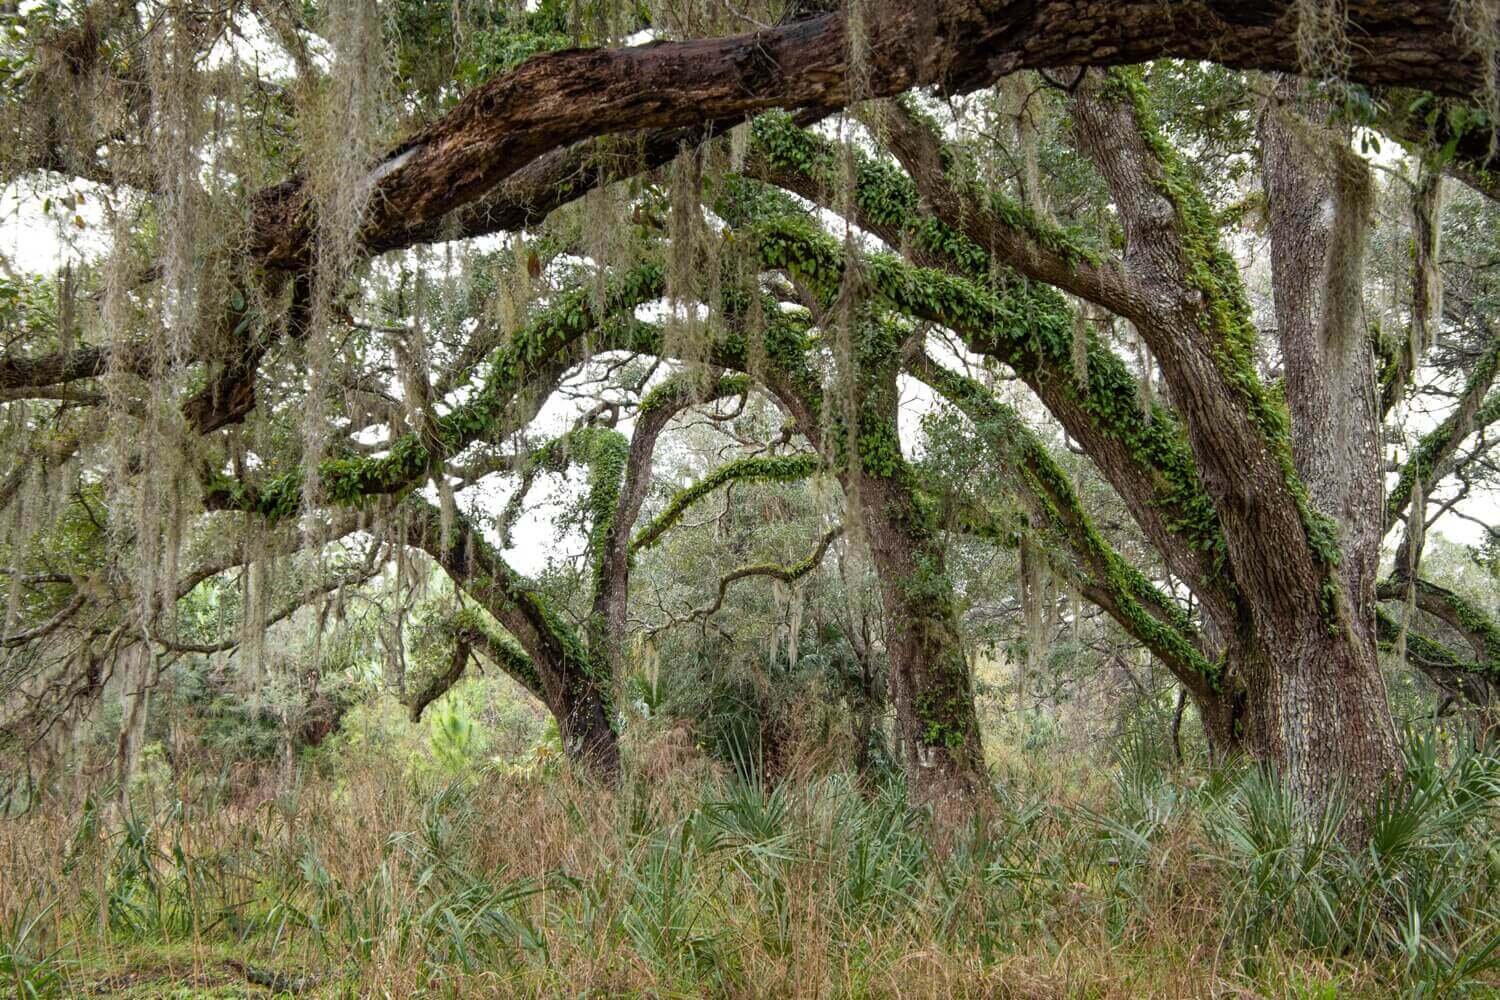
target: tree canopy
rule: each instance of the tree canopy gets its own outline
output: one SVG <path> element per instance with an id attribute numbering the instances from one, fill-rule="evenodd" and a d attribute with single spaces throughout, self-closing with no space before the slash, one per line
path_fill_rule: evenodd
<path id="1" fill-rule="evenodd" d="M 618 775 L 633 685 L 657 656 L 711 656 L 736 595 L 771 588 L 782 611 L 772 639 L 794 665 L 804 642 L 823 651 L 866 753 L 889 703 L 889 736 L 916 801 L 966 808 L 985 781 L 972 655 L 987 633 L 985 554 L 1007 553 L 1017 660 L 1041 672 L 1049 635 L 1111 634 L 1170 672 L 1215 754 L 1267 761 L 1307 800 L 1347 786 L 1367 805 L 1400 767 L 1386 675 L 1413 668 L 1462 711 L 1490 721 L 1500 672 L 1493 444 L 1500 411 L 1494 160 L 1500 27 L 1489 4 L 1462 2 L 1341 3 L 629 2 L 267 2 L 38 4 L 5 14 L 1 103 L 11 138 L 0 159 L 20 220 L 0 284 L 4 621 L 3 747 L 43 782 L 110 692 L 124 692 L 116 775 L 134 769 L 151 690 L 169 665 L 193 657 L 232 670 L 249 691 L 269 684 L 267 645 L 286 622 L 313 619 L 312 687 L 336 656 L 347 603 L 385 594 L 391 685 L 416 719 L 475 662 L 503 672 L 548 709 L 570 757 L 608 779 Z M 1430 528 L 1470 539 L 1464 573 L 1425 560 Z M 830 610 L 804 629 L 803 595 L 831 586 Z M 406 678 L 407 647 L 424 649 L 425 676 Z M 415 610 L 439 569 L 447 597 Z"/>

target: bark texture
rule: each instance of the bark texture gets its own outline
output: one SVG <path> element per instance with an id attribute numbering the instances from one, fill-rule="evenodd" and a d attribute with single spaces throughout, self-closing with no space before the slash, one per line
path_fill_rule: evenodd
<path id="1" fill-rule="evenodd" d="M 1383 480 L 1380 469 L 1380 415 L 1373 354 L 1361 319 L 1364 248 L 1372 198 L 1368 168 L 1349 148 L 1347 137 L 1328 131 L 1279 101 L 1272 101 L 1260 119 L 1262 166 L 1271 230 L 1272 271 L 1296 469 L 1314 510 L 1339 527 L 1339 557 L 1331 571 L 1325 607 L 1258 629 L 1259 655 L 1252 654 L 1246 669 L 1252 695 L 1248 719 L 1249 743 L 1255 752 L 1274 763 L 1296 787 L 1323 795 L 1340 782 L 1365 805 L 1398 766 L 1395 736 L 1376 651 L 1375 588 L 1384 517 Z M 1284 84 L 1279 94 L 1289 101 L 1296 91 Z"/>
<path id="2" fill-rule="evenodd" d="M 885 620 L 891 700 L 895 708 L 897 736 L 905 758 L 908 787 L 914 800 L 932 805 L 941 814 L 964 814 L 985 780 L 985 768 L 968 661 L 962 641 L 951 580 L 947 575 L 943 541 L 932 511 L 917 497 L 915 474 L 900 453 L 897 418 L 899 399 L 897 375 L 902 359 L 894 331 L 874 321 L 862 325 L 852 361 L 857 384 L 853 404 L 857 409 L 855 437 L 851 454 L 847 454 L 841 477 L 862 522 L 870 556 L 879 578 Z"/>

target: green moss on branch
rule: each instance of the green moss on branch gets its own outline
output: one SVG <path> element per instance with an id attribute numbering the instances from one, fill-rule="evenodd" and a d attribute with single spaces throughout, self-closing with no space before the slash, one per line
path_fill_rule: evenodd
<path id="1" fill-rule="evenodd" d="M 797 454 L 786 456 L 755 456 L 738 459 L 719 467 L 697 482 L 677 492 L 664 510 L 634 537 L 631 544 L 632 553 L 649 548 L 658 542 L 665 532 L 678 522 L 692 504 L 730 482 L 740 481 L 791 482 L 807 478 L 818 471 L 821 462 L 816 455 Z"/>

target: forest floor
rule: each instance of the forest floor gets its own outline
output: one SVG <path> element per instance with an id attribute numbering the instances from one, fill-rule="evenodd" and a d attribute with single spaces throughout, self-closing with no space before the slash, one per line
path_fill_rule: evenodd
<path id="1" fill-rule="evenodd" d="M 675 996 L 783 997 L 1500 996 L 1500 759 L 1436 740 L 1416 741 L 1409 751 L 1410 784 L 1382 807 L 1371 843 L 1352 851 L 1337 840 L 1338 809 L 1308 816 L 1255 770 L 1206 771 L 1130 745 L 1112 762 L 1018 745 L 995 754 L 995 794 L 972 821 L 939 830 L 892 779 L 859 782 L 815 752 L 794 756 L 782 781 L 750 780 L 669 735 L 630 748 L 631 772 L 614 791 L 579 781 L 545 754 L 524 765 L 423 756 L 364 733 L 306 759 L 293 780 L 281 768 L 161 775 L 139 789 L 128 811 L 92 798 L 50 800 L 0 828 L 0 990 L 28 997 Z"/>

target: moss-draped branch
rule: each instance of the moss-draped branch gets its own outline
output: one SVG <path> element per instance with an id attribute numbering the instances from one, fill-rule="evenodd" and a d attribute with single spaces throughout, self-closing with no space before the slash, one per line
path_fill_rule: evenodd
<path id="1" fill-rule="evenodd" d="M 491 354 L 475 396 L 436 420 L 429 434 L 408 433 L 395 440 L 385 455 L 377 457 L 341 457 L 324 460 L 317 469 L 321 499 L 336 505 L 359 504 L 371 496 L 401 493 L 424 479 L 435 465 L 491 434 L 515 396 L 534 375 L 556 362 L 570 345 L 594 331 L 613 340 L 627 340 L 637 328 L 630 317 L 634 307 L 659 297 L 664 289 L 662 269 L 648 262 L 617 275 L 609 283 L 602 312 L 595 307 L 596 292 L 584 285 L 563 294 L 512 336 L 511 341 Z M 295 468 L 255 488 L 220 474 L 210 477 L 205 499 L 208 506 L 253 511 L 273 522 L 294 515 L 302 508 L 306 472 Z M 604 330 L 613 324 L 620 330 Z"/>
<path id="2" fill-rule="evenodd" d="M 1135 380 L 1117 357 L 1092 338 L 1086 385 L 1072 376 L 1072 320 L 1057 293 L 1022 282 L 995 292 L 947 272 L 912 266 L 890 255 L 877 253 L 862 260 L 863 273 L 871 288 L 899 312 L 952 329 L 965 339 L 968 346 L 1009 365 L 1031 385 L 1046 383 L 1048 394 L 1063 394 L 1094 420 L 1103 433 L 1126 446 L 1150 480 L 1155 505 L 1186 544 L 1218 561 L 1225 548 L 1213 504 L 1202 488 L 1191 453 L 1174 415 L 1156 405 L 1148 416 L 1141 411 Z M 782 218 L 759 223 L 747 232 L 768 266 L 787 269 L 831 302 L 841 289 L 845 264 L 843 250 L 837 242 L 801 219 Z"/>
<path id="3" fill-rule="evenodd" d="M 816 473 L 822 464 L 818 456 L 810 454 L 794 454 L 783 456 L 750 456 L 734 460 L 713 470 L 701 479 L 674 494 L 665 509 L 635 535 L 630 548 L 637 552 L 655 545 L 666 531 L 679 521 L 690 506 L 732 481 L 792 482 L 807 478 Z"/>
<path id="4" fill-rule="evenodd" d="M 1090 333 L 1084 344 L 1084 365 L 1076 367 L 1074 326 L 1070 307 L 1052 288 L 1029 282 L 1009 269 L 1067 288 L 1084 281 L 1090 296 L 1117 305 L 1134 294 L 1120 268 L 1100 259 L 1089 240 L 1040 220 L 999 194 L 980 199 L 970 188 L 955 188 L 948 175 L 949 151 L 924 133 L 924 123 L 908 109 L 898 105 L 871 115 L 872 127 L 910 170 L 915 160 L 938 159 L 927 166 L 923 186 L 889 162 L 834 145 L 777 114 L 757 118 L 747 172 L 843 214 L 919 263 L 970 281 L 970 287 L 1017 306 L 1005 318 L 1011 325 L 998 333 L 982 329 L 969 317 L 933 316 L 928 302 L 926 318 L 953 324 L 971 350 L 1013 366 L 1076 439 L 1084 442 L 1153 541 L 1223 620 L 1237 618 L 1235 590 L 1227 569 L 1221 525 L 1201 482 L 1183 427 L 1171 410 L 1156 403 L 1142 411 L 1134 374 L 1108 345 Z M 817 254 L 834 272 L 841 265 L 842 249 L 826 242 Z M 774 202 L 758 223 L 775 225 L 796 212 L 775 211 Z M 848 200 L 835 196 L 851 166 L 855 182 Z M 803 230 L 819 239 L 818 229 L 803 217 Z"/>
<path id="5" fill-rule="evenodd" d="M 1032 516 L 1032 525 L 1046 532 L 1054 543 L 1071 554 L 1070 565 L 1082 588 L 1129 632 L 1159 656 L 1190 684 L 1216 690 L 1221 676 L 1220 665 L 1204 653 L 1200 636 L 1187 614 L 1102 538 L 1090 519 L 1065 472 L 1056 463 L 1046 447 L 1018 416 L 975 380 L 951 371 L 924 356 L 911 363 L 911 371 L 971 419 L 978 433 L 1005 468 L 1013 490 Z"/>
<path id="6" fill-rule="evenodd" d="M 1479 607 L 1457 592 L 1420 578 L 1412 580 L 1394 578 L 1381 583 L 1376 595 L 1380 600 L 1405 601 L 1410 598 L 1417 608 L 1444 622 L 1462 637 L 1471 647 L 1474 659 L 1467 669 L 1500 681 L 1500 627 Z"/>

